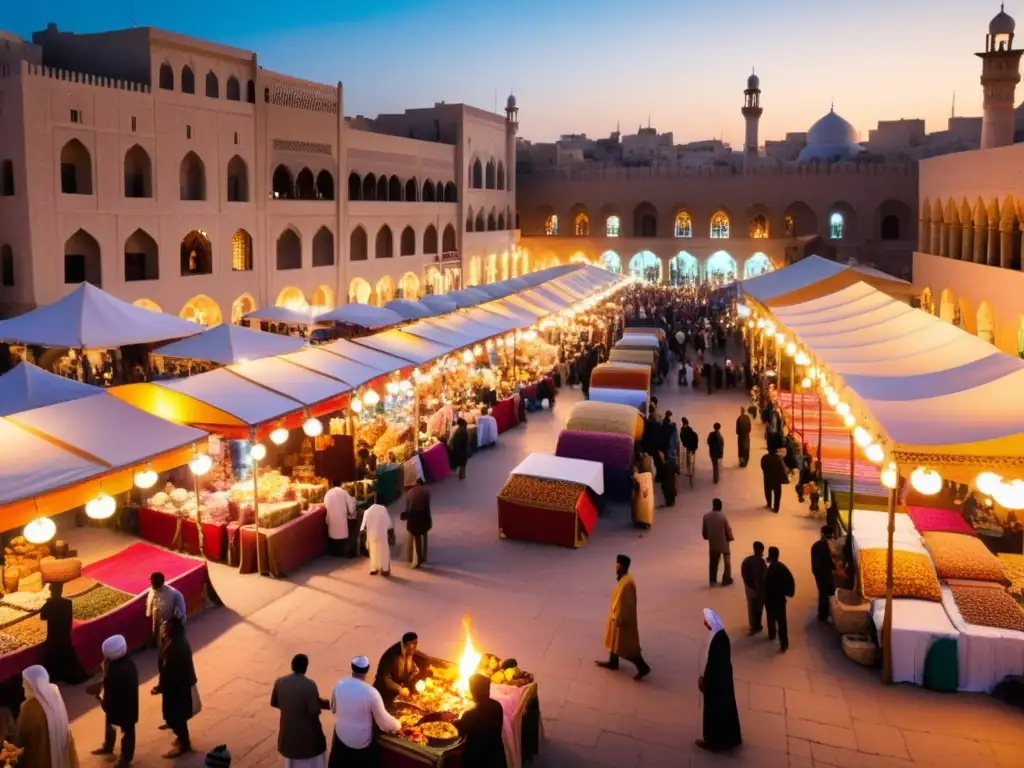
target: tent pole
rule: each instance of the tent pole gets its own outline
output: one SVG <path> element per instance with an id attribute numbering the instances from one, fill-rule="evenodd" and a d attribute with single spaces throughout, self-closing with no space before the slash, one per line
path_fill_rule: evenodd
<path id="1" fill-rule="evenodd" d="M 252 466 L 254 497 L 253 505 L 254 515 L 255 549 L 256 553 L 257 575 L 261 575 L 259 537 L 259 511 L 258 488 L 258 461 L 252 459 Z M 250 433 L 250 446 L 256 445 L 256 440 L 255 429 L 251 428 Z"/>
<path id="2" fill-rule="evenodd" d="M 893 684 L 892 655 L 892 621 L 894 582 L 894 541 L 895 521 L 896 489 L 890 489 L 888 495 L 888 520 L 887 543 L 886 580 L 885 608 L 882 635 L 883 657 L 883 683 L 888 684 Z M 899 477 L 898 466 L 896 476 Z"/>
<path id="3" fill-rule="evenodd" d="M 852 545 L 852 541 L 854 522 L 854 500 L 855 486 L 854 481 L 855 459 L 855 445 L 852 431 L 851 430 L 849 444 L 850 448 L 849 457 L 850 455 L 849 470 L 850 474 L 849 483 L 848 522 L 848 527 L 847 536 L 849 544 Z"/>

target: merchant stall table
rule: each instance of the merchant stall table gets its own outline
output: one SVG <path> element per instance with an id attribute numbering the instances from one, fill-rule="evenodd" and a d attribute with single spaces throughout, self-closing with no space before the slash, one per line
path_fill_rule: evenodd
<path id="1" fill-rule="evenodd" d="M 588 486 L 583 483 L 513 473 L 497 497 L 499 536 L 503 538 L 574 548 L 584 546 L 597 523 L 598 511 L 589 494 Z M 596 469 L 587 473 L 591 479 L 600 478 L 603 486 L 603 468 L 595 462 L 586 462 L 595 465 Z"/>
<path id="2" fill-rule="evenodd" d="M 451 468 L 447 449 L 443 443 L 436 443 L 420 453 L 422 469 L 427 482 L 439 482 L 450 476 Z"/>
<path id="3" fill-rule="evenodd" d="M 138 531 L 141 538 L 156 545 L 170 549 L 180 549 L 190 555 L 200 555 L 198 526 L 195 520 L 146 507 L 141 507 L 137 509 Z M 215 562 L 224 562 L 227 556 L 228 523 L 202 522 L 203 548 L 202 555 Z"/>
<path id="4" fill-rule="evenodd" d="M 519 423 L 517 398 L 514 396 L 498 401 L 491 410 L 491 414 L 496 421 L 498 432 L 502 433 L 515 426 Z"/>
<path id="5" fill-rule="evenodd" d="M 380 738 L 383 768 L 411 768 L 426 765 L 442 768 L 460 768 L 463 740 L 452 724 L 471 704 L 459 691 L 461 664 L 417 654 L 417 663 L 422 671 L 413 691 L 407 699 L 401 697 L 390 707 L 392 714 L 400 720 L 402 727 L 396 735 L 383 734 Z M 538 753 L 542 731 L 537 685 L 532 675 L 513 666 L 504 671 L 499 659 L 485 655 L 479 661 L 478 672 L 492 678 L 491 697 L 502 705 L 504 716 L 502 736 L 508 768 L 520 768 Z M 505 663 L 514 665 L 514 659 Z M 504 681 L 497 683 L 499 675 Z"/>
<path id="6" fill-rule="evenodd" d="M 325 551 L 327 537 L 326 510 L 322 506 L 304 513 L 280 526 L 268 529 L 260 527 L 258 534 L 260 574 L 282 578 L 293 572 L 307 562 L 321 555 Z M 256 543 L 257 539 L 256 529 L 250 525 L 239 528 L 239 573 L 255 573 L 257 569 Z"/>

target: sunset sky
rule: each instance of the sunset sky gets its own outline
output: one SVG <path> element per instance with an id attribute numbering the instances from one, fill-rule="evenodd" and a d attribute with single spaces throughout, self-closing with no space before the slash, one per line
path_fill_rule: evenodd
<path id="1" fill-rule="evenodd" d="M 28 3 L 2 3 L 0 28 L 27 37 L 53 20 L 64 30 L 83 32 L 151 25 L 258 52 L 261 66 L 311 80 L 345 83 L 347 114 L 373 115 L 444 101 L 501 109 L 511 89 L 520 103 L 521 137 L 548 142 L 561 133 L 582 132 L 598 137 L 607 135 L 619 120 L 625 133 L 648 121 L 660 131 L 674 131 L 676 143 L 720 136 L 737 147 L 743 141 L 742 90 L 753 65 L 762 81 L 761 142 L 806 129 L 835 102 L 835 110 L 859 128 L 864 138 L 879 119 L 926 118 L 929 130 L 943 129 L 956 91 L 956 114 L 977 116 L 981 110 L 980 61 L 971 54 L 983 49 L 988 23 L 1000 6 L 988 0 L 862 0 L 856 3 L 825 3 L 808 0 L 719 0 L 713 3 L 690 0 L 520 0 L 501 4 L 463 0 L 307 0 L 301 4 L 232 0 L 95 0 L 91 3 L 41 0 Z M 1011 2 L 1005 10 L 1024 19 L 1024 7 Z"/>

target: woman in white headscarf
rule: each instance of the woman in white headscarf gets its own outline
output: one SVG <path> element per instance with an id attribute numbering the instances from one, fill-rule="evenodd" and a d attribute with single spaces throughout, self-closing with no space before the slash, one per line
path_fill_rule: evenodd
<path id="1" fill-rule="evenodd" d="M 22 674 L 26 699 L 22 705 L 18 720 L 18 732 L 24 751 L 19 760 L 19 768 L 78 768 L 78 760 L 63 699 L 57 686 L 50 683 L 49 676 L 45 668 L 35 664 L 25 669 Z"/>
<path id="2" fill-rule="evenodd" d="M 702 673 L 698 684 L 703 697 L 703 738 L 696 742 L 697 746 L 710 751 L 723 751 L 738 747 L 742 741 L 734 688 L 730 641 L 719 616 L 712 609 L 704 609 L 704 624 L 708 632 L 703 654 Z"/>
<path id="3" fill-rule="evenodd" d="M 374 504 L 367 509 L 363 517 L 361 529 L 366 535 L 366 544 L 371 562 L 371 575 L 377 575 L 383 573 L 384 576 L 390 576 L 391 564 L 391 547 L 394 535 L 393 523 L 386 507 L 379 504 Z"/>

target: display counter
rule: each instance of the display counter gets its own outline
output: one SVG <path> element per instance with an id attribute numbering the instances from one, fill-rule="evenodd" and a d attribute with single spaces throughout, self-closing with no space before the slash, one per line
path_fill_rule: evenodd
<path id="1" fill-rule="evenodd" d="M 421 463 L 426 482 L 430 483 L 442 481 L 451 475 L 451 468 L 448 453 L 445 445 L 441 443 L 436 443 L 420 453 Z"/>
<path id="2" fill-rule="evenodd" d="M 403 488 L 403 469 L 401 464 L 396 463 L 392 464 L 379 464 L 376 471 L 376 502 L 385 506 L 396 500 L 401 496 Z"/>
<path id="3" fill-rule="evenodd" d="M 513 475 L 497 497 L 499 532 L 501 538 L 572 548 L 584 546 L 596 525 L 598 512 L 588 493 L 585 484 L 566 481 Z"/>
<path id="4" fill-rule="evenodd" d="M 270 529 L 259 528 L 259 565 L 261 574 L 282 578 L 293 572 L 307 562 L 321 555 L 325 551 L 327 537 L 326 510 L 322 506 L 303 514 L 283 525 Z M 255 573 L 257 569 L 256 544 L 256 529 L 249 525 L 238 528 L 239 573 Z"/>
<path id="5" fill-rule="evenodd" d="M 176 515 L 146 507 L 141 507 L 137 510 L 138 516 L 139 535 L 142 539 L 162 547 L 172 549 L 179 519 Z M 203 556 L 210 560 L 224 563 L 227 555 L 227 523 L 203 522 L 202 526 L 203 536 Z M 193 555 L 200 555 L 198 528 L 195 519 L 181 518 L 181 539 L 180 544 L 184 552 Z"/>
<path id="6" fill-rule="evenodd" d="M 499 434 L 504 432 L 518 424 L 518 407 L 515 396 L 498 401 L 491 410 L 491 414 L 495 420 Z"/>

